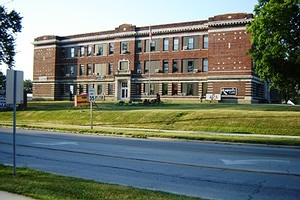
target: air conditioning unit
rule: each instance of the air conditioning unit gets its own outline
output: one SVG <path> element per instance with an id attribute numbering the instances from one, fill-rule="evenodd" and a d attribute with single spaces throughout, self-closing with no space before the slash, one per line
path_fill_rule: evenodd
<path id="1" fill-rule="evenodd" d="M 159 73 L 160 71 L 160 69 L 155 69 L 155 73 Z"/>
<path id="2" fill-rule="evenodd" d="M 188 50 L 188 46 L 183 46 L 183 50 Z"/>
<path id="3" fill-rule="evenodd" d="M 127 50 L 122 50 L 122 54 L 126 54 L 130 52 Z"/>
<path id="4" fill-rule="evenodd" d="M 195 73 L 199 72 L 199 70 L 197 69 L 193 69 L 194 74 Z"/>

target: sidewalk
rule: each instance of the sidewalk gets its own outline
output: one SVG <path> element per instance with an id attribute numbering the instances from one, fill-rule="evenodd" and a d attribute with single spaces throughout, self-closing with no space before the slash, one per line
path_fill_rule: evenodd
<path id="1" fill-rule="evenodd" d="M 6 192 L 4 191 L 0 191 L 0 200 L 34 200 L 31 198 L 20 195 L 15 194 Z"/>

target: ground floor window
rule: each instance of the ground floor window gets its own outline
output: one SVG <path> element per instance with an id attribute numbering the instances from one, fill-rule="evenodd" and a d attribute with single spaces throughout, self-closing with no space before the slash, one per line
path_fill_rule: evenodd
<path id="1" fill-rule="evenodd" d="M 159 84 L 157 83 L 151 83 L 150 86 L 150 95 L 154 95 L 158 93 L 159 93 Z"/>
<path id="2" fill-rule="evenodd" d="M 198 96 L 198 83 L 182 83 L 181 87 L 182 91 L 181 92 L 183 96 Z"/>
<path id="3" fill-rule="evenodd" d="M 252 92 L 253 90 L 253 96 L 256 97 L 260 98 L 264 98 L 264 85 L 259 83 L 253 83 L 253 87 Z"/>
<path id="4" fill-rule="evenodd" d="M 97 87 L 97 95 L 103 95 L 104 93 L 104 89 L 103 84 L 98 84 Z"/>
<path id="5" fill-rule="evenodd" d="M 168 93 L 168 83 L 162 83 L 162 95 L 167 95 Z"/>
<path id="6" fill-rule="evenodd" d="M 133 91 L 135 94 L 136 95 L 141 95 L 141 83 L 137 83 L 133 85 Z"/>
<path id="7" fill-rule="evenodd" d="M 113 95 L 113 84 L 112 83 L 108 83 L 108 88 L 107 95 Z"/>
<path id="8" fill-rule="evenodd" d="M 78 91 L 80 95 L 81 94 L 84 92 L 84 86 L 80 84 L 78 87 Z"/>
<path id="9" fill-rule="evenodd" d="M 207 82 L 203 82 L 202 85 L 202 97 L 206 97 L 207 92 L 208 84 Z"/>
<path id="10" fill-rule="evenodd" d="M 178 95 L 178 83 L 172 83 L 172 95 Z"/>
<path id="11" fill-rule="evenodd" d="M 157 83 L 150 83 L 150 95 L 154 95 L 158 93 L 159 93 L 159 84 Z M 149 87 L 149 83 L 144 83 L 144 93 L 147 93 L 148 95 Z"/>

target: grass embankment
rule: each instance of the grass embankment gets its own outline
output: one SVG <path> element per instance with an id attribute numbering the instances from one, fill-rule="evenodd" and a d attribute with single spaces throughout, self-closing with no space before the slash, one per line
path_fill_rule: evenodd
<path id="1" fill-rule="evenodd" d="M 19 127 L 55 129 L 78 132 L 91 132 L 105 134 L 111 134 L 128 135 L 136 137 L 165 137 L 209 140 L 260 143 L 300 145 L 300 138 L 295 138 L 289 139 L 262 137 L 257 138 L 253 137 L 223 136 L 218 135 L 186 133 L 167 132 L 114 129 L 112 127 L 123 128 L 137 128 L 160 129 L 173 130 L 218 132 L 231 133 L 241 133 L 248 136 L 252 134 L 273 135 L 283 135 L 300 136 L 300 106 L 276 105 L 260 105 L 218 104 L 186 104 L 166 103 L 159 105 L 150 105 L 146 106 L 138 104 L 130 105 L 119 105 L 114 102 L 104 102 L 98 103 L 98 107 L 94 107 L 94 130 L 89 130 L 90 120 L 89 108 L 74 108 L 72 102 L 29 102 L 29 108 L 25 111 L 21 111 L 17 113 L 17 123 Z M 2 112 L 0 118 L 0 125 L 11 125 L 11 112 Z M 98 128 L 101 126 L 111 127 L 112 128 Z"/>
<path id="2" fill-rule="evenodd" d="M 114 200 L 187 200 L 198 199 L 200 198 L 195 198 L 170 194 L 166 193 L 140 189 L 130 187 L 108 184 L 104 184 L 92 181 L 69 177 L 60 176 L 28 169 L 17 169 L 17 176 L 12 178 L 12 172 L 11 167 L 5 167 L 0 164 L 0 190 L 26 195 L 35 199 L 48 200 Z"/>

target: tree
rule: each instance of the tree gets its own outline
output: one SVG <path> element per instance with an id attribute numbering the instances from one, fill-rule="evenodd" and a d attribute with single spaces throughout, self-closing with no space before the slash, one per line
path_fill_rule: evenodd
<path id="1" fill-rule="evenodd" d="M 28 79 L 29 80 L 25 80 L 24 83 L 24 90 L 28 93 L 32 93 L 32 81 Z"/>
<path id="2" fill-rule="evenodd" d="M 253 47 L 250 51 L 250 53 L 254 60 L 256 72 L 261 78 L 269 82 L 271 86 L 281 91 L 284 95 L 286 100 L 295 95 L 295 91 L 299 89 L 300 83 L 300 0 L 259 0 L 258 5 L 255 6 L 254 13 L 254 19 L 247 28 L 247 30 L 251 35 Z"/>
<path id="3" fill-rule="evenodd" d="M 8 65 L 9 68 L 12 68 L 14 64 L 14 57 L 16 53 L 15 50 L 15 37 L 18 32 L 21 32 L 22 25 L 21 24 L 22 17 L 15 11 L 13 10 L 9 12 L 7 12 L 5 7 L 0 5 L 0 65 L 3 63 Z"/>

